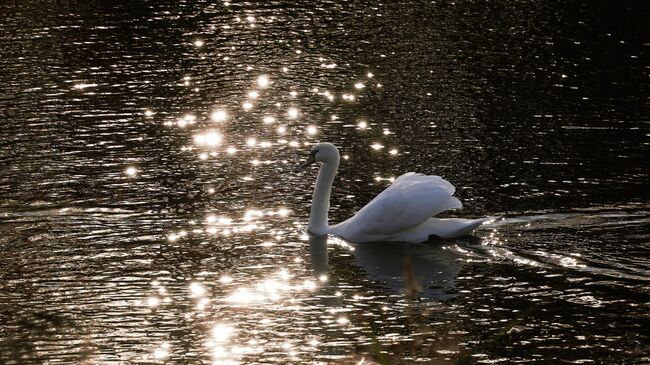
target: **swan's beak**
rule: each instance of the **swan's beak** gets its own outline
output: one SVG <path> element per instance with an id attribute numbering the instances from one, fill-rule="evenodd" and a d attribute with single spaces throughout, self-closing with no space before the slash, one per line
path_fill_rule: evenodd
<path id="1" fill-rule="evenodd" d="M 309 156 L 308 160 L 295 168 L 294 171 L 297 172 L 302 170 L 308 166 L 316 162 L 315 159 L 315 154 L 313 153 Z"/>

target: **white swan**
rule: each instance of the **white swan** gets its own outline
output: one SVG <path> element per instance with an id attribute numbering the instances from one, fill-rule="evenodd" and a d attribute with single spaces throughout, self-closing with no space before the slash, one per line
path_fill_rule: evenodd
<path id="1" fill-rule="evenodd" d="M 312 149 L 308 160 L 297 168 L 302 169 L 315 162 L 322 162 L 313 195 L 308 227 L 308 231 L 316 235 L 331 234 L 352 242 L 377 242 L 386 241 L 423 242 L 428 240 L 431 235 L 443 238 L 452 238 L 467 235 L 488 219 L 465 219 L 453 218 L 445 219 L 431 218 L 435 215 L 449 209 L 461 208 L 461 202 L 453 196 L 455 189 L 452 184 L 438 176 L 430 176 L 412 173 L 403 174 L 388 187 L 352 217 L 345 221 L 332 226 L 328 225 L 329 200 L 334 179 L 340 160 L 338 149 L 332 143 L 317 143 Z"/>

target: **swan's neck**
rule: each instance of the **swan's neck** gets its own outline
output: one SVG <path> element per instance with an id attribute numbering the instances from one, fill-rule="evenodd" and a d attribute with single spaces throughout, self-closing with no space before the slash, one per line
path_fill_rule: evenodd
<path id="1" fill-rule="evenodd" d="M 318 235 L 323 235 L 328 233 L 328 213 L 332 186 L 338 166 L 338 161 L 323 163 L 319 171 L 313 195 L 308 228 L 309 232 Z"/>

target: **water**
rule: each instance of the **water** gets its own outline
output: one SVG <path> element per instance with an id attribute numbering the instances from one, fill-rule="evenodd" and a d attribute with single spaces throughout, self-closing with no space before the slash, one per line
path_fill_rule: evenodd
<path id="1" fill-rule="evenodd" d="M 649 248 L 647 70 L 646 8 L 633 3 L 545 2 L 290 2 L 144 2 L 108 3 L 60 2 L 48 8 L 36 0 L 0 4 L 1 69 L 0 205 L 0 362 L 8 364 L 59 363 L 290 363 L 375 361 L 382 363 L 648 363 Z M 331 220 L 344 220 L 405 171 L 443 175 L 454 184 L 465 208 L 456 217 L 495 216 L 496 220 L 469 238 L 418 245 L 386 244 L 367 246 L 306 236 L 305 227 L 315 169 L 299 174 L 291 172 L 316 140 L 336 143 L 345 157 L 334 186 Z"/>

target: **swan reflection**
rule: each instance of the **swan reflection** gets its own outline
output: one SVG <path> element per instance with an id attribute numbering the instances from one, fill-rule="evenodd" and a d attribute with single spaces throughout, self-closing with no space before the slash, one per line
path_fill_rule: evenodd
<path id="1" fill-rule="evenodd" d="M 318 236 L 310 234 L 309 238 L 311 263 L 316 277 L 331 277 L 327 246 L 338 243 L 332 241 L 341 241 L 341 244 L 347 246 L 359 265 L 365 272 L 369 279 L 383 283 L 386 288 L 395 292 L 405 292 L 412 295 L 414 291 L 419 291 L 418 296 L 436 299 L 444 299 L 452 296 L 456 278 L 463 266 L 459 254 L 437 243 L 418 244 L 397 242 L 384 242 L 355 244 L 325 236 Z"/>

